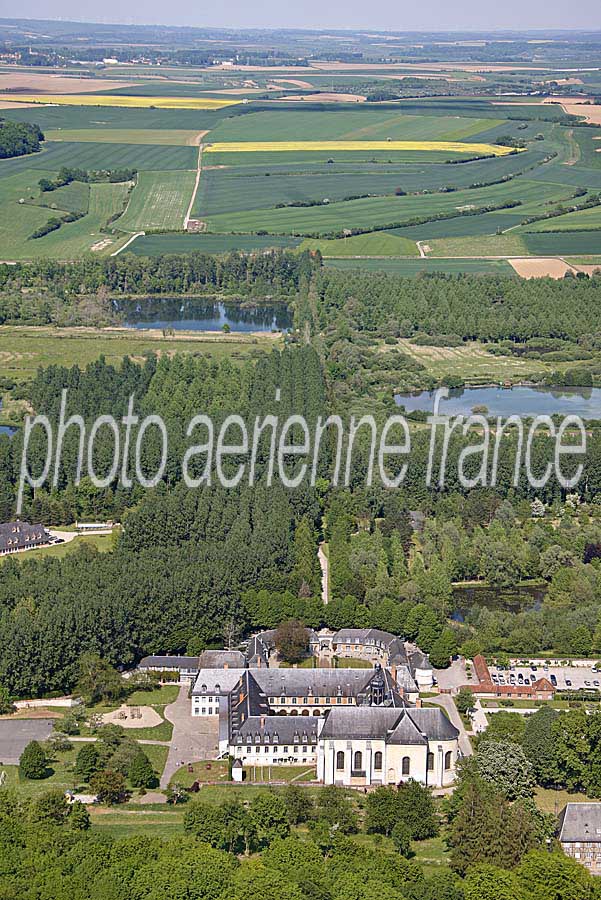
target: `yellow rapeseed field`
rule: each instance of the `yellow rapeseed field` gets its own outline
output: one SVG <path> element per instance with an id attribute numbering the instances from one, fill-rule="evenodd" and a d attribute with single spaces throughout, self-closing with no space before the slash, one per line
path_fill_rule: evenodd
<path id="1" fill-rule="evenodd" d="M 16 94 L 10 98 L 23 103 L 33 103 L 61 105 L 123 107 L 134 108 L 147 108 L 152 107 L 166 109 L 218 109 L 239 103 L 239 100 L 221 99 L 194 97 L 159 97 L 112 95 L 93 95 L 89 94 L 81 95 L 44 95 L 38 94 L 32 95 Z"/>
<path id="2" fill-rule="evenodd" d="M 353 141 L 340 140 L 333 141 L 235 142 L 224 143 L 218 142 L 207 146 L 205 152 L 257 152 L 308 151 L 363 151 L 367 150 L 380 151 L 439 151 L 501 156 L 511 153 L 513 148 L 485 143 L 472 143 L 448 141 L 411 141 L 395 140 L 387 141 L 375 140 Z"/>

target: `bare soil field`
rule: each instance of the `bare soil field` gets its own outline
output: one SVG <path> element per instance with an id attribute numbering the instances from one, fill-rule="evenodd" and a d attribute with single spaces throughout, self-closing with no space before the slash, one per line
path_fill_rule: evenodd
<path id="1" fill-rule="evenodd" d="M 24 108 L 33 107 L 37 104 L 29 103 L 22 103 L 0 100 L 0 109 L 20 109 Z"/>
<path id="2" fill-rule="evenodd" d="M 277 84 L 287 84 L 301 88 L 306 89 L 310 89 L 314 86 L 306 81 L 295 79 L 276 78 L 272 80 Z"/>
<path id="3" fill-rule="evenodd" d="M 572 97 L 570 98 L 555 98 L 552 100 L 549 98 L 542 101 L 545 104 L 551 102 L 559 102 L 565 113 L 569 115 L 584 116 L 587 122 L 601 126 L 601 104 L 588 104 L 587 97 Z"/>
<path id="4" fill-rule="evenodd" d="M 507 260 L 519 276 L 526 279 L 548 277 L 559 279 L 563 278 L 567 272 L 575 272 L 574 268 L 562 259 L 558 258 L 539 258 L 532 257 L 528 258 L 511 258 Z"/>
<path id="5" fill-rule="evenodd" d="M 54 75 L 46 73 L 34 73 L 16 72 L 12 74 L 0 73 L 0 91 L 11 91 L 36 92 L 40 91 L 52 93 L 71 93 L 103 91 L 132 86 L 132 82 L 81 77 L 72 77 L 61 75 Z"/>

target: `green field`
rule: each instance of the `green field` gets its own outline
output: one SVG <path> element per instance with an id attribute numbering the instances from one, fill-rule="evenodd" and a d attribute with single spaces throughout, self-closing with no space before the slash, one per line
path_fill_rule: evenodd
<path id="1" fill-rule="evenodd" d="M 0 374 L 9 376 L 18 381 L 32 378 L 39 367 L 80 365 L 81 369 L 103 354 L 109 364 L 119 364 L 125 355 L 141 362 L 149 352 L 165 354 L 180 352 L 208 355 L 218 358 L 227 356 L 235 360 L 247 357 L 251 351 L 278 346 L 279 339 L 269 334 L 259 337 L 252 335 L 210 335 L 199 333 L 181 334 L 166 339 L 160 332 L 151 331 L 121 330 L 117 331 L 89 328 L 61 328 L 25 326 L 16 327 L 4 326 L 0 330 Z"/>
<path id="2" fill-rule="evenodd" d="M 82 182 L 74 181 L 66 185 L 60 187 L 53 191 L 41 192 L 36 200 L 28 201 L 34 205 L 66 211 L 79 212 L 88 212 L 90 201 L 90 188 L 89 184 Z"/>
<path id="3" fill-rule="evenodd" d="M 438 239 L 427 242 L 431 250 L 428 254 L 433 257 L 439 257 L 454 256 L 458 257 L 497 256 L 521 256 L 528 255 L 528 249 L 522 237 L 515 232 L 501 235 L 479 235 L 464 237 L 454 237 Z"/>
<path id="4" fill-rule="evenodd" d="M 545 232 L 576 231 L 581 231 L 601 229 L 601 205 L 565 214 L 565 215 L 523 226 L 520 230 L 534 233 Z M 601 247 L 601 230 L 599 235 Z"/>
<path id="5" fill-rule="evenodd" d="M 337 259 L 327 260 L 326 265 L 330 267 L 345 269 L 349 270 L 356 269 L 387 272 L 412 277 L 424 272 L 441 272 L 445 274 L 492 274 L 515 275 L 514 271 L 508 262 L 504 260 L 474 259 L 426 259 L 422 258 L 412 259 L 367 259 Z"/>
<path id="6" fill-rule="evenodd" d="M 123 231 L 132 233 L 149 229 L 161 229 L 170 230 L 183 229 L 184 219 L 194 189 L 196 174 L 193 170 L 183 172 L 140 172 L 126 211 L 115 223 L 115 227 Z"/>
<path id="7" fill-rule="evenodd" d="M 200 131 L 190 130 L 174 130 L 132 129 L 121 128 L 109 129 L 101 128 L 81 129 L 61 129 L 49 130 L 45 132 L 46 140 L 54 142 L 84 142 L 126 144 L 189 146 L 194 144 Z"/>
<path id="8" fill-rule="evenodd" d="M 81 168 L 87 170 L 134 168 L 140 170 L 180 170 L 196 168 L 197 148 L 192 146 L 168 146 L 122 143 L 54 141 L 45 143 L 41 152 L 23 157 L 0 161 L 0 178 L 4 175 L 9 175 L 24 168 L 56 171 L 64 166 Z"/>
<path id="9" fill-rule="evenodd" d="M 250 232 L 264 230 L 273 233 L 294 233 L 315 236 L 348 228 L 368 228 L 383 224 L 411 224 L 415 218 L 432 218 L 439 214 L 457 214 L 513 200 L 540 205 L 549 200 L 559 200 L 566 196 L 566 189 L 557 185 L 534 182 L 520 176 L 511 181 L 509 188 L 504 184 L 447 193 L 367 198 L 305 208 L 261 209 L 245 212 L 207 216 L 206 220 L 210 231 L 229 231 Z"/>
<path id="10" fill-rule="evenodd" d="M 601 231 L 578 232 L 573 231 L 562 233 L 523 234 L 522 238 L 530 254 L 543 256 L 562 255 L 568 255 L 599 254 L 601 247 Z"/>
<path id="11" fill-rule="evenodd" d="M 318 250 L 327 257 L 368 256 L 419 256 L 418 250 L 415 242 L 384 231 L 371 233 L 333 240 L 317 239 L 307 239 L 302 242 L 300 249 Z"/>
<path id="12" fill-rule="evenodd" d="M 479 342 L 469 342 L 456 347 L 445 347 L 423 346 L 412 344 L 408 339 L 398 339 L 398 346 L 406 353 L 424 366 L 428 374 L 441 381 L 446 375 L 460 376 L 471 383 L 483 383 L 498 382 L 520 378 L 527 378 L 533 374 L 549 370 L 550 365 L 538 360 L 527 360 L 512 356 L 498 356 L 487 352 L 486 345 Z M 390 352 L 391 346 L 382 344 L 382 352 Z M 557 369 L 557 363 L 552 366 Z"/>
<path id="13" fill-rule="evenodd" d="M 235 250 L 246 251 L 260 250 L 272 247 L 294 247 L 300 245 L 301 239 L 297 238 L 281 236 L 242 236 L 223 234 L 160 234 L 141 236 L 128 246 L 126 252 L 131 252 L 143 256 L 153 256 L 168 253 L 188 253 L 195 252 L 220 254 Z"/>
<path id="14" fill-rule="evenodd" d="M 101 251 L 113 250 L 117 246 L 115 238 L 102 233 L 101 229 L 113 215 L 117 214 L 122 210 L 127 198 L 129 185 L 125 183 L 105 184 L 90 184 L 89 212 L 76 222 L 64 224 L 60 229 L 34 241 L 29 241 L 23 251 L 22 256 L 36 255 L 67 259 L 77 258 L 92 250 Z M 32 247 L 33 242 L 36 246 Z"/>
<path id="15" fill-rule="evenodd" d="M 466 118 L 457 118 L 449 116 L 412 116 L 389 110 L 380 110 L 368 106 L 358 109 L 341 108 L 324 111 L 291 110 L 287 109 L 252 113 L 239 117 L 223 120 L 210 135 L 210 142 L 322 140 L 442 140 L 457 141 L 472 137 L 504 121 L 501 117 L 492 123 L 490 119 Z"/>

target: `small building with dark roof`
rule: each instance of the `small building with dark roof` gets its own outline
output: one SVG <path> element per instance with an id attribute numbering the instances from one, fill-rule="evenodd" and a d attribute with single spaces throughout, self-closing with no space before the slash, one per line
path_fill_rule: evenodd
<path id="1" fill-rule="evenodd" d="M 143 658 L 138 665 L 139 672 L 174 672 L 178 673 L 180 681 L 184 683 L 191 683 L 195 680 L 199 666 L 199 657 L 168 655 L 152 655 Z"/>
<path id="2" fill-rule="evenodd" d="M 558 837 L 564 853 L 579 862 L 595 875 L 601 875 L 601 802 L 581 803 L 575 803 L 569 802 L 560 814 Z"/>

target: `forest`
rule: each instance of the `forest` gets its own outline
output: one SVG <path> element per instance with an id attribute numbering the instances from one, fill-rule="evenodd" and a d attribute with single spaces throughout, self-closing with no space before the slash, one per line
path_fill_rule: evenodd
<path id="1" fill-rule="evenodd" d="M 0 118 L 0 159 L 4 159 L 29 154 L 40 150 L 40 142 L 45 139 L 40 127 L 34 124 L 13 122 Z"/>

